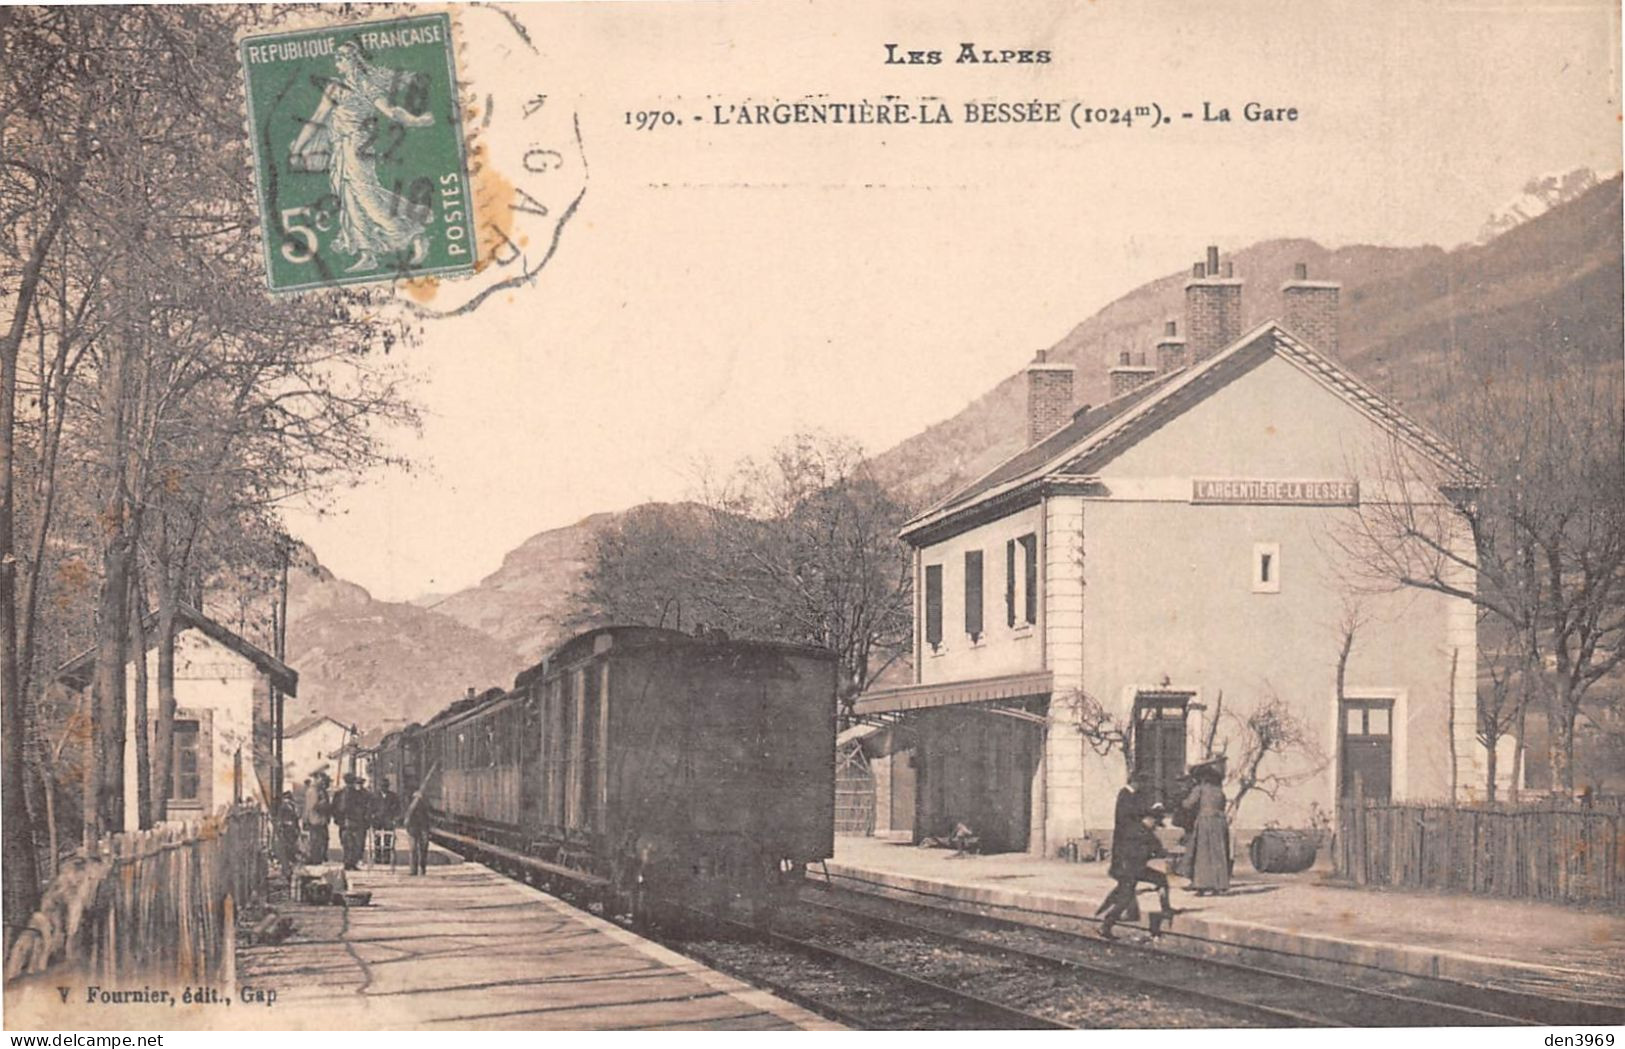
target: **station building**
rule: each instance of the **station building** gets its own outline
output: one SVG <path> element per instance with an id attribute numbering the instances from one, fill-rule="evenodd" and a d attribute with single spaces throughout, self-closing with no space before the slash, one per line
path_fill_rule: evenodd
<path id="1" fill-rule="evenodd" d="M 1281 288 L 1281 319 L 1241 331 L 1243 283 L 1212 247 L 1185 286 L 1185 316 L 1138 363 L 1125 358 L 1110 373 L 1112 396 L 1105 404 L 1074 409 L 1072 366 L 1038 358 L 1027 369 L 1029 447 L 908 523 L 900 535 L 913 549 L 915 581 L 914 683 L 868 691 L 855 703 L 857 717 L 907 737 L 913 746 L 888 758 L 913 781 L 912 836 L 945 836 L 965 821 L 989 849 L 1052 854 L 1085 835 L 1109 833 L 1117 791 L 1131 774 L 1143 789 L 1175 801 L 1176 781 L 1214 739 L 1231 739 L 1230 760 L 1237 761 L 1241 722 L 1265 699 L 1276 696 L 1307 731 L 1306 744 L 1261 768 L 1284 778 L 1273 799 L 1250 793 L 1235 820 L 1237 827 L 1303 826 L 1334 811 L 1338 798 L 1444 799 L 1482 784 L 1484 761 L 1476 736 L 1476 628 L 1472 603 L 1417 589 L 1372 590 L 1345 538 L 1363 500 L 1438 507 L 1471 469 L 1444 443 L 1337 363 L 1339 285 L 1299 275 Z M 1424 464 L 1423 483 L 1402 483 L 1391 466 L 1398 453 Z"/>
<path id="2" fill-rule="evenodd" d="M 175 619 L 174 668 L 175 711 L 170 798 L 160 820 L 191 820 L 208 816 L 222 806 L 247 801 L 268 805 L 276 782 L 278 732 L 285 697 L 297 695 L 298 675 L 293 669 L 227 627 L 191 607 L 181 605 Z M 138 767 L 136 755 L 136 669 L 132 652 L 126 667 L 126 714 L 124 768 L 124 826 L 129 831 L 138 828 Z M 158 716 L 157 616 L 152 612 L 144 621 L 149 747 Z M 57 682 L 76 690 L 91 690 L 97 652 L 92 648 L 64 664 L 57 672 Z"/>

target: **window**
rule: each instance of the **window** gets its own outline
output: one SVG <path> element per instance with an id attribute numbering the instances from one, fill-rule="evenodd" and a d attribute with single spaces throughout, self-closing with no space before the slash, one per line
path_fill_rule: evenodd
<path id="1" fill-rule="evenodd" d="M 1280 593 L 1280 552 L 1278 543 L 1260 543 L 1254 545 L 1253 556 L 1252 591 L 1256 593 Z"/>
<path id="2" fill-rule="evenodd" d="M 925 631 L 926 641 L 933 652 L 941 647 L 943 636 L 942 607 L 942 565 L 930 565 L 925 567 Z"/>
<path id="3" fill-rule="evenodd" d="M 974 643 L 980 639 L 984 629 L 983 618 L 983 555 L 981 550 L 966 552 L 964 560 L 965 568 L 965 630 Z"/>
<path id="4" fill-rule="evenodd" d="M 193 720 L 176 720 L 173 724 L 173 750 L 174 754 L 172 795 L 175 801 L 199 801 L 201 784 L 199 747 L 200 735 L 199 721 Z"/>
<path id="5" fill-rule="evenodd" d="M 1037 536 L 1030 533 L 1007 542 L 1006 551 L 1007 584 L 1006 589 L 1007 623 L 1011 628 L 1035 624 L 1037 617 Z"/>

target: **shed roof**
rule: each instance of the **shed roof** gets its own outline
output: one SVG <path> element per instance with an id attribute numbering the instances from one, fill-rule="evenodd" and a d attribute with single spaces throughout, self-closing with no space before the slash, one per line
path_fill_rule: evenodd
<path id="1" fill-rule="evenodd" d="M 297 696 L 298 673 L 278 659 L 229 629 L 188 605 L 182 604 L 176 611 L 177 634 L 186 629 L 195 629 L 248 660 L 269 677 L 271 684 L 286 696 Z M 56 672 L 56 679 L 76 688 L 85 688 L 93 677 L 97 650 L 91 647 L 64 663 Z M 152 612 L 143 618 L 143 634 L 148 650 L 157 644 L 157 612 Z"/>

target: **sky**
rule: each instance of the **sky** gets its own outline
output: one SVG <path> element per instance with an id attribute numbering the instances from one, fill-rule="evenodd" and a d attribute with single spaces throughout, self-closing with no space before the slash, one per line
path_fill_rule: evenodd
<path id="1" fill-rule="evenodd" d="M 316 507 L 290 507 L 288 524 L 334 572 L 391 601 L 471 587 L 527 537 L 597 512 L 692 495 L 701 463 L 724 466 L 808 427 L 853 437 L 876 453 L 959 410 L 1104 305 L 1148 280 L 1188 268 L 1208 243 L 1230 250 L 1273 237 L 1307 237 L 1324 244 L 1461 245 L 1534 174 L 1621 167 L 1620 33 L 1615 3 L 1092 2 L 1082 3 L 691 3 L 529 4 L 510 8 L 538 52 L 518 65 L 481 58 L 488 23 L 464 17 L 460 74 L 474 90 L 544 90 L 578 122 L 585 194 L 536 280 L 455 319 L 426 321 L 422 342 L 400 352 L 426 416 L 421 434 L 387 436 L 419 469 L 373 474 Z M 888 94 L 947 105 L 953 124 L 926 126 L 722 126 L 690 119 L 722 106 L 808 99 L 877 101 Z M 1164 128 L 965 123 L 965 103 L 991 101 L 1130 106 L 1155 102 L 1176 117 Z M 1049 63 L 956 64 L 963 44 L 1050 52 Z M 939 65 L 886 65 L 884 44 L 945 52 Z M 1298 109 L 1296 122 L 1248 123 L 1241 115 L 1245 102 Z M 649 110 L 682 113 L 683 125 L 637 131 L 626 114 Z M 1206 103 L 1231 110 L 1230 124 L 1178 118 Z"/>

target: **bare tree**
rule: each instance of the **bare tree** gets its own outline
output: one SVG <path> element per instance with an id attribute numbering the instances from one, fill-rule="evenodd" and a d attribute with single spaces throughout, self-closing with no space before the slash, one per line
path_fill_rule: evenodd
<path id="1" fill-rule="evenodd" d="M 1076 718 L 1076 726 L 1081 737 L 1098 756 L 1106 757 L 1115 752 L 1122 756 L 1125 772 L 1125 782 L 1133 779 L 1133 754 L 1132 721 L 1111 711 L 1091 694 L 1079 690 L 1056 698 L 1060 701 L 1052 703 L 1052 709 L 1072 712 Z"/>
<path id="2" fill-rule="evenodd" d="M 1267 690 L 1261 700 L 1245 716 L 1232 714 L 1236 734 L 1221 750 L 1222 754 L 1234 745 L 1234 759 L 1227 762 L 1231 788 L 1226 817 L 1234 824 L 1244 800 L 1255 792 L 1274 801 L 1281 791 L 1298 785 L 1322 774 L 1329 763 L 1312 730 L 1293 710 L 1291 705 L 1272 690 Z"/>
<path id="3" fill-rule="evenodd" d="M 704 625 L 744 636 L 771 637 L 828 648 L 838 655 L 843 699 L 850 700 L 907 651 L 911 640 L 909 559 L 896 534 L 907 514 L 870 476 L 867 461 L 854 443 L 820 434 L 798 434 L 783 442 L 766 460 L 743 460 L 723 479 L 704 478 L 702 504 L 640 507 L 598 534 L 574 619 L 577 624 L 615 619 L 666 626 Z"/>
<path id="4" fill-rule="evenodd" d="M 1410 449 L 1395 445 L 1379 480 L 1387 498 L 1363 500 L 1349 533 L 1338 540 L 1372 587 L 1412 587 L 1472 602 L 1516 639 L 1525 674 L 1537 687 L 1547 712 L 1554 789 L 1573 791 L 1574 724 L 1592 686 L 1615 671 L 1625 657 L 1625 418 L 1618 374 L 1565 362 L 1553 352 L 1534 367 L 1505 363 L 1457 381 L 1450 391 L 1441 429 L 1478 469 L 1446 479 Z"/>

